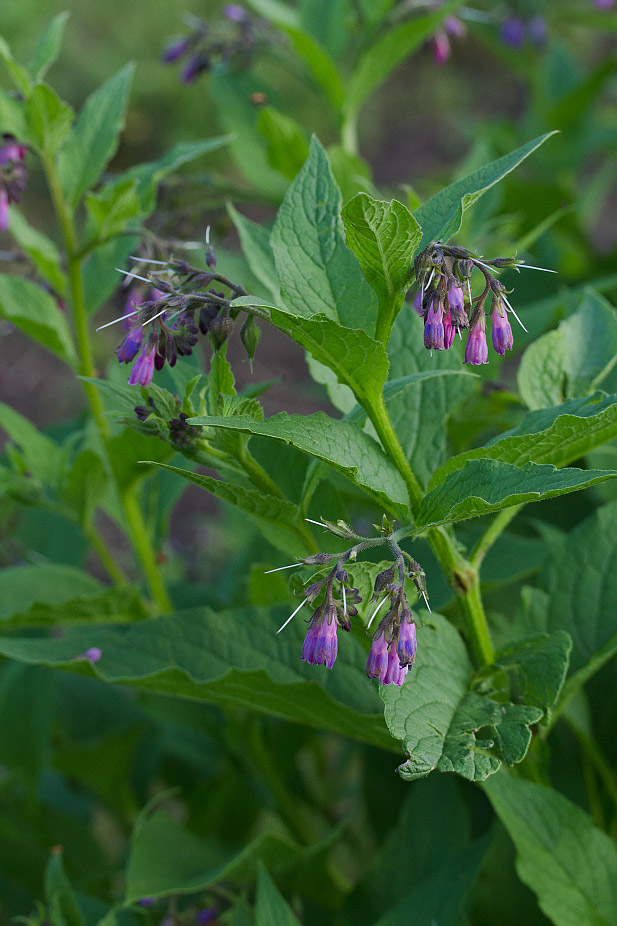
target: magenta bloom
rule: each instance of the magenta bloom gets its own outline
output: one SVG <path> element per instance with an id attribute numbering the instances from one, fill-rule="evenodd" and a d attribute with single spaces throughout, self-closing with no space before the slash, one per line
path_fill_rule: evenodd
<path id="1" fill-rule="evenodd" d="M 444 316 L 443 322 L 444 336 L 444 349 L 449 349 L 452 345 L 455 335 L 455 329 L 452 325 L 451 315 L 448 311 Z"/>
<path id="2" fill-rule="evenodd" d="M 368 657 L 366 667 L 366 673 L 369 678 L 378 678 L 380 682 L 383 682 L 388 668 L 388 650 L 389 646 L 383 633 L 375 639 L 374 638 Z"/>
<path id="3" fill-rule="evenodd" d="M 427 349 L 444 350 L 444 338 L 443 309 L 437 298 L 433 298 L 430 302 L 425 322 L 424 333 L 424 344 Z"/>
<path id="4" fill-rule="evenodd" d="M 466 37 L 467 29 L 464 23 L 456 16 L 447 16 L 444 22 L 444 27 L 447 34 L 454 37 L 461 38 Z"/>
<path id="5" fill-rule="evenodd" d="M 397 686 L 401 686 L 405 680 L 408 670 L 407 666 L 401 667 L 400 660 L 395 648 L 391 644 L 389 651 L 387 669 L 385 675 L 381 680 L 384 685 L 393 684 Z"/>
<path id="6" fill-rule="evenodd" d="M 312 665 L 317 664 L 325 665 L 331 670 L 337 655 L 337 623 L 335 614 L 326 615 L 322 620 L 311 622 L 303 645 L 302 660 Z"/>
<path id="7" fill-rule="evenodd" d="M 5 188 L 0 187 L 0 231 L 6 231 L 9 227 L 9 201 L 8 194 Z"/>
<path id="8" fill-rule="evenodd" d="M 479 365 L 488 363 L 488 350 L 486 338 L 484 316 L 482 315 L 477 323 L 469 331 L 466 344 L 464 362 L 474 365 Z"/>
<path id="9" fill-rule="evenodd" d="M 143 338 L 143 329 L 140 325 L 135 328 L 131 329 L 124 339 L 115 352 L 120 363 L 128 363 L 133 360 L 142 346 Z"/>
<path id="10" fill-rule="evenodd" d="M 447 33 L 443 30 L 439 30 L 433 37 L 433 55 L 435 63 L 439 65 L 442 65 L 446 63 L 450 56 L 451 51 L 450 44 Z"/>
<path id="11" fill-rule="evenodd" d="M 19 202 L 26 185 L 27 173 L 23 163 L 28 149 L 19 143 L 10 134 L 3 134 L 3 142 L 0 146 L 0 231 L 6 231 L 9 226 L 9 204 Z"/>
<path id="12" fill-rule="evenodd" d="M 148 343 L 143 348 L 133 367 L 128 381 L 129 385 L 134 385 L 139 384 L 143 386 L 148 386 L 151 382 L 153 377 L 156 348 L 148 349 Z"/>
<path id="13" fill-rule="evenodd" d="M 415 658 L 417 646 L 416 637 L 416 628 L 415 623 L 403 620 L 400 627 L 398 642 L 396 649 L 397 656 L 402 667 L 408 668 L 412 666 Z"/>
<path id="14" fill-rule="evenodd" d="M 513 337 L 512 330 L 504 308 L 502 316 L 497 305 L 493 310 L 491 315 L 492 323 L 492 341 L 495 351 L 503 357 L 506 350 L 512 350 L 513 344 Z"/>

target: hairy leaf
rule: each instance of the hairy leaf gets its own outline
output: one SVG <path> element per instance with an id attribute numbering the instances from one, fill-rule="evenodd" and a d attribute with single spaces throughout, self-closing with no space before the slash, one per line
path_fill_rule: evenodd
<path id="1" fill-rule="evenodd" d="M 71 364 L 76 360 L 71 334 L 65 316 L 54 298 L 30 280 L 16 276 L 0 274 L 0 316 L 5 318 L 66 362 Z"/>

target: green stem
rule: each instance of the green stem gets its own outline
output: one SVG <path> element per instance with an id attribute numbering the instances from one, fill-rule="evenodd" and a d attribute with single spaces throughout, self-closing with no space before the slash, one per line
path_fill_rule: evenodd
<path id="1" fill-rule="evenodd" d="M 52 199 L 62 231 L 67 257 L 72 310 L 78 349 L 80 375 L 95 379 L 96 374 L 90 345 L 87 314 L 85 304 L 82 271 L 73 217 L 64 197 L 52 157 L 44 156 L 42 161 Z M 149 539 L 139 505 L 133 496 L 116 486 L 126 514 L 132 544 L 142 565 L 152 596 L 161 609 L 169 611 L 172 607 L 160 575 L 154 552 Z M 108 458 L 107 441 L 109 434 L 109 426 L 103 415 L 104 410 L 99 393 L 94 384 L 81 381 L 101 439 L 103 450 Z M 108 465 L 109 472 L 113 473 L 112 467 Z"/>
<path id="2" fill-rule="evenodd" d="M 344 116 L 341 131 L 341 143 L 342 147 L 346 153 L 355 156 L 358 154 L 357 115 L 356 110 L 351 110 Z"/>
<path id="3" fill-rule="evenodd" d="M 594 740 L 581 730 L 571 718 L 566 714 L 564 718 L 574 733 L 578 740 L 581 750 L 595 770 L 602 781 L 616 808 L 617 808 L 617 779 L 613 770 Z"/>
<path id="4" fill-rule="evenodd" d="M 480 666 L 494 662 L 494 651 L 481 596 L 478 570 L 461 555 L 454 538 L 446 528 L 438 527 L 427 531 L 427 538 L 445 575 L 457 593 L 464 618 L 466 633 L 476 663 Z M 391 421 L 382 394 L 376 403 L 365 406 L 368 414 L 386 451 L 399 471 L 408 489 L 412 514 L 416 514 L 423 496 L 423 491 L 408 461 Z"/>
<path id="5" fill-rule="evenodd" d="M 485 556 L 488 551 L 518 512 L 522 509 L 523 505 L 517 505 L 502 510 L 494 517 L 471 551 L 469 558 L 472 565 L 478 570 Z"/>
<path id="6" fill-rule="evenodd" d="M 98 556 L 109 576 L 116 585 L 123 585 L 127 583 L 127 578 L 123 571 L 116 563 L 111 555 L 103 538 L 95 527 L 92 525 L 85 530 L 86 537 Z"/>
<path id="7" fill-rule="evenodd" d="M 154 551 L 150 541 L 146 524 L 137 499 L 132 491 L 128 490 L 121 494 L 124 509 L 127 516 L 131 541 L 142 565 L 152 596 L 161 609 L 166 612 L 171 612 L 173 607 L 162 579 Z"/>

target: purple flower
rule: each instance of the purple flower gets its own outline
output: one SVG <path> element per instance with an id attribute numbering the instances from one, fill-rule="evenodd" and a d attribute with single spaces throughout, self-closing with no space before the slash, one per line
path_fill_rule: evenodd
<path id="1" fill-rule="evenodd" d="M 523 21 L 517 17 L 508 17 L 503 20 L 500 27 L 500 35 L 503 43 L 513 48 L 519 48 L 523 43 L 525 36 L 525 27 Z"/>
<path id="2" fill-rule="evenodd" d="M 4 166 L 10 163 L 22 161 L 25 158 L 27 151 L 26 147 L 17 143 L 13 137 L 9 135 L 4 135 L 4 144 L 0 148 L 0 165 Z"/>
<path id="3" fill-rule="evenodd" d="M 547 23 L 545 18 L 541 16 L 536 16 L 531 19 L 528 24 L 527 27 L 528 34 L 531 41 L 536 47 L 541 47 L 546 43 L 548 32 Z"/>
<path id="4" fill-rule="evenodd" d="M 137 903 L 140 906 L 146 908 L 152 906 L 155 902 L 154 898 L 146 897 L 138 900 Z"/>
<path id="5" fill-rule="evenodd" d="M 482 314 L 476 324 L 469 331 L 466 344 L 465 351 L 464 363 L 469 363 L 473 365 L 479 365 L 488 363 L 488 350 L 486 338 L 484 315 Z"/>
<path id="6" fill-rule="evenodd" d="M 199 54 L 192 57 L 185 66 L 180 75 L 180 79 L 183 83 L 188 84 L 192 83 L 199 75 L 210 68 L 210 61 L 209 57 L 203 54 Z"/>
<path id="7" fill-rule="evenodd" d="M 451 317 L 451 324 L 456 328 L 467 327 L 468 322 L 465 310 L 464 294 L 461 286 L 456 283 L 449 286 L 447 299 Z"/>
<path id="8" fill-rule="evenodd" d="M 397 656 L 401 666 L 407 668 L 412 666 L 415 658 L 417 645 L 416 638 L 416 628 L 415 623 L 404 619 L 401 623 L 396 651 Z"/>
<path id="9" fill-rule="evenodd" d="M 458 17 L 452 16 L 448 16 L 444 21 L 444 29 L 448 35 L 458 38 L 464 38 L 467 33 L 467 29 L 465 25 Z"/>
<path id="10" fill-rule="evenodd" d="M 507 317 L 506 310 L 498 304 L 494 306 L 491 316 L 492 322 L 492 341 L 495 351 L 503 357 L 506 350 L 512 350 L 513 344 L 513 336 L 511 327 Z"/>
<path id="11" fill-rule="evenodd" d="M 377 678 L 382 682 L 385 677 L 388 666 L 388 651 L 389 645 L 386 640 L 383 633 L 374 639 L 367 659 L 366 670 L 366 674 L 370 679 Z"/>
<path id="12" fill-rule="evenodd" d="M 190 38 L 186 36 L 172 42 L 164 51 L 160 59 L 165 63 L 172 63 L 179 59 L 187 52 L 190 42 Z"/>
<path id="13" fill-rule="evenodd" d="M 142 345 L 143 339 L 143 326 L 138 326 L 129 331 L 115 352 L 120 363 L 129 363 L 134 359 Z"/>
<path id="14" fill-rule="evenodd" d="M 9 200 L 7 191 L 4 187 L 0 187 L 0 231 L 6 231 L 9 227 Z"/>
<path id="15" fill-rule="evenodd" d="M 447 33 L 440 29 L 433 37 L 433 55 L 435 63 L 439 65 L 442 65 L 446 63 L 450 56 L 451 51 L 450 44 Z"/>
<path id="16" fill-rule="evenodd" d="M 247 22 L 249 18 L 247 12 L 238 4 L 233 3 L 225 6 L 223 12 L 225 17 L 233 22 L 242 23 Z"/>
<path id="17" fill-rule="evenodd" d="M 422 292 L 418 291 L 414 296 L 412 302 L 412 307 L 415 312 L 422 318 L 424 313 L 422 302 Z"/>
<path id="18" fill-rule="evenodd" d="M 3 142 L 0 146 L 0 231 L 8 230 L 9 224 L 9 204 L 19 202 L 26 185 L 27 173 L 23 163 L 28 149 L 16 141 L 12 135 L 6 133 L 2 136 Z"/>
<path id="19" fill-rule="evenodd" d="M 336 610 L 328 607 L 323 618 L 311 621 L 303 646 L 302 655 L 302 660 L 312 665 L 317 664 L 325 665 L 331 670 L 337 655 L 337 629 Z"/>
<path id="20" fill-rule="evenodd" d="M 424 345 L 428 349 L 444 350 L 444 342 L 443 308 L 439 301 L 439 298 L 435 292 L 430 301 L 428 311 L 426 317 L 424 331 Z"/>
<path id="21" fill-rule="evenodd" d="M 146 343 L 143 348 L 133 367 L 128 381 L 129 385 L 134 385 L 139 384 L 143 386 L 148 386 L 151 382 L 153 377 L 156 348 L 148 349 L 148 343 Z"/>
<path id="22" fill-rule="evenodd" d="M 452 324 L 450 311 L 444 315 L 443 323 L 444 333 L 444 349 L 450 349 L 454 340 L 455 334 L 455 329 Z"/>
<path id="23" fill-rule="evenodd" d="M 74 657 L 74 661 L 87 661 L 93 664 L 97 662 L 101 659 L 102 654 L 102 650 L 98 647 L 92 647 L 87 649 L 84 653 Z"/>
<path id="24" fill-rule="evenodd" d="M 386 673 L 381 681 L 385 685 L 393 684 L 398 686 L 402 685 L 406 677 L 408 670 L 407 666 L 402 667 L 395 647 L 391 644 L 388 655 L 388 661 Z"/>
<path id="25" fill-rule="evenodd" d="M 209 924 L 215 923 L 217 919 L 219 910 L 217 905 L 216 905 L 202 909 L 197 912 L 195 917 L 196 923 L 200 926 L 206 926 Z"/>
<path id="26" fill-rule="evenodd" d="M 611 8 L 614 4 L 614 0 L 594 0 L 595 5 L 598 9 L 602 10 L 606 10 Z"/>

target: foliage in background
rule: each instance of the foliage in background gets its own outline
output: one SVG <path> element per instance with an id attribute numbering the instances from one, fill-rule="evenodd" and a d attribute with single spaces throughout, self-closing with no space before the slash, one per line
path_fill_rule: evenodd
<path id="1" fill-rule="evenodd" d="M 10 404 L 0 404 L 0 426 L 8 439 L 0 465 L 0 655 L 0 920 L 59 925 L 342 923 L 456 923 L 612 924 L 617 910 L 617 786 L 613 721 L 617 691 L 614 544 L 617 419 L 615 231 L 610 214 L 615 182 L 615 13 L 581 2 L 470 11 L 459 4 L 254 0 L 188 22 L 171 43 L 149 23 L 147 54 L 159 93 L 148 118 L 162 121 L 175 92 L 195 122 L 167 147 L 141 153 L 129 105 L 134 68 L 123 64 L 74 110 L 46 80 L 72 22 L 60 13 L 22 59 L 0 38 L 7 82 L 0 94 L 0 222 L 3 226 L 0 317 L 55 357 L 84 397 L 84 412 L 60 425 L 38 429 Z M 511 82 L 524 89 L 524 110 L 495 121 L 470 118 L 471 149 L 453 171 L 422 170 L 400 177 L 396 192 L 377 182 L 365 153 L 393 118 L 413 135 L 424 117 L 456 136 L 461 120 L 441 99 L 465 72 L 465 55 L 489 60 L 498 105 Z M 427 314 L 425 332 L 411 298 L 432 286 L 443 304 L 451 276 L 470 282 L 463 326 L 484 327 L 483 266 L 500 274 L 491 291 L 526 324 L 484 364 L 455 341 L 442 353 L 438 317 Z M 252 362 L 279 345 L 272 328 L 299 345 L 328 412 L 264 414 L 271 386 L 239 370 L 237 341 Z M 187 482 L 216 497 L 224 512 L 207 548 L 181 550 L 169 521 Z M 367 623 L 376 606 L 390 601 L 383 623 L 396 673 L 371 673 L 394 684 L 366 683 Z M 336 652 L 304 645 L 301 615 L 277 634 L 299 600 L 317 604 L 309 639 L 340 623 L 346 630 Z M 414 611 L 414 647 L 402 676 L 395 652 L 408 599 Z M 396 98 L 397 68 L 418 66 L 417 112 Z M 100 329 L 119 314 L 126 323 L 114 358 Z M 159 51 L 179 72 L 185 86 L 154 60 Z M 556 276 L 522 269 L 522 261 L 559 271 Z M 234 229 L 243 255 L 222 238 Z"/>

